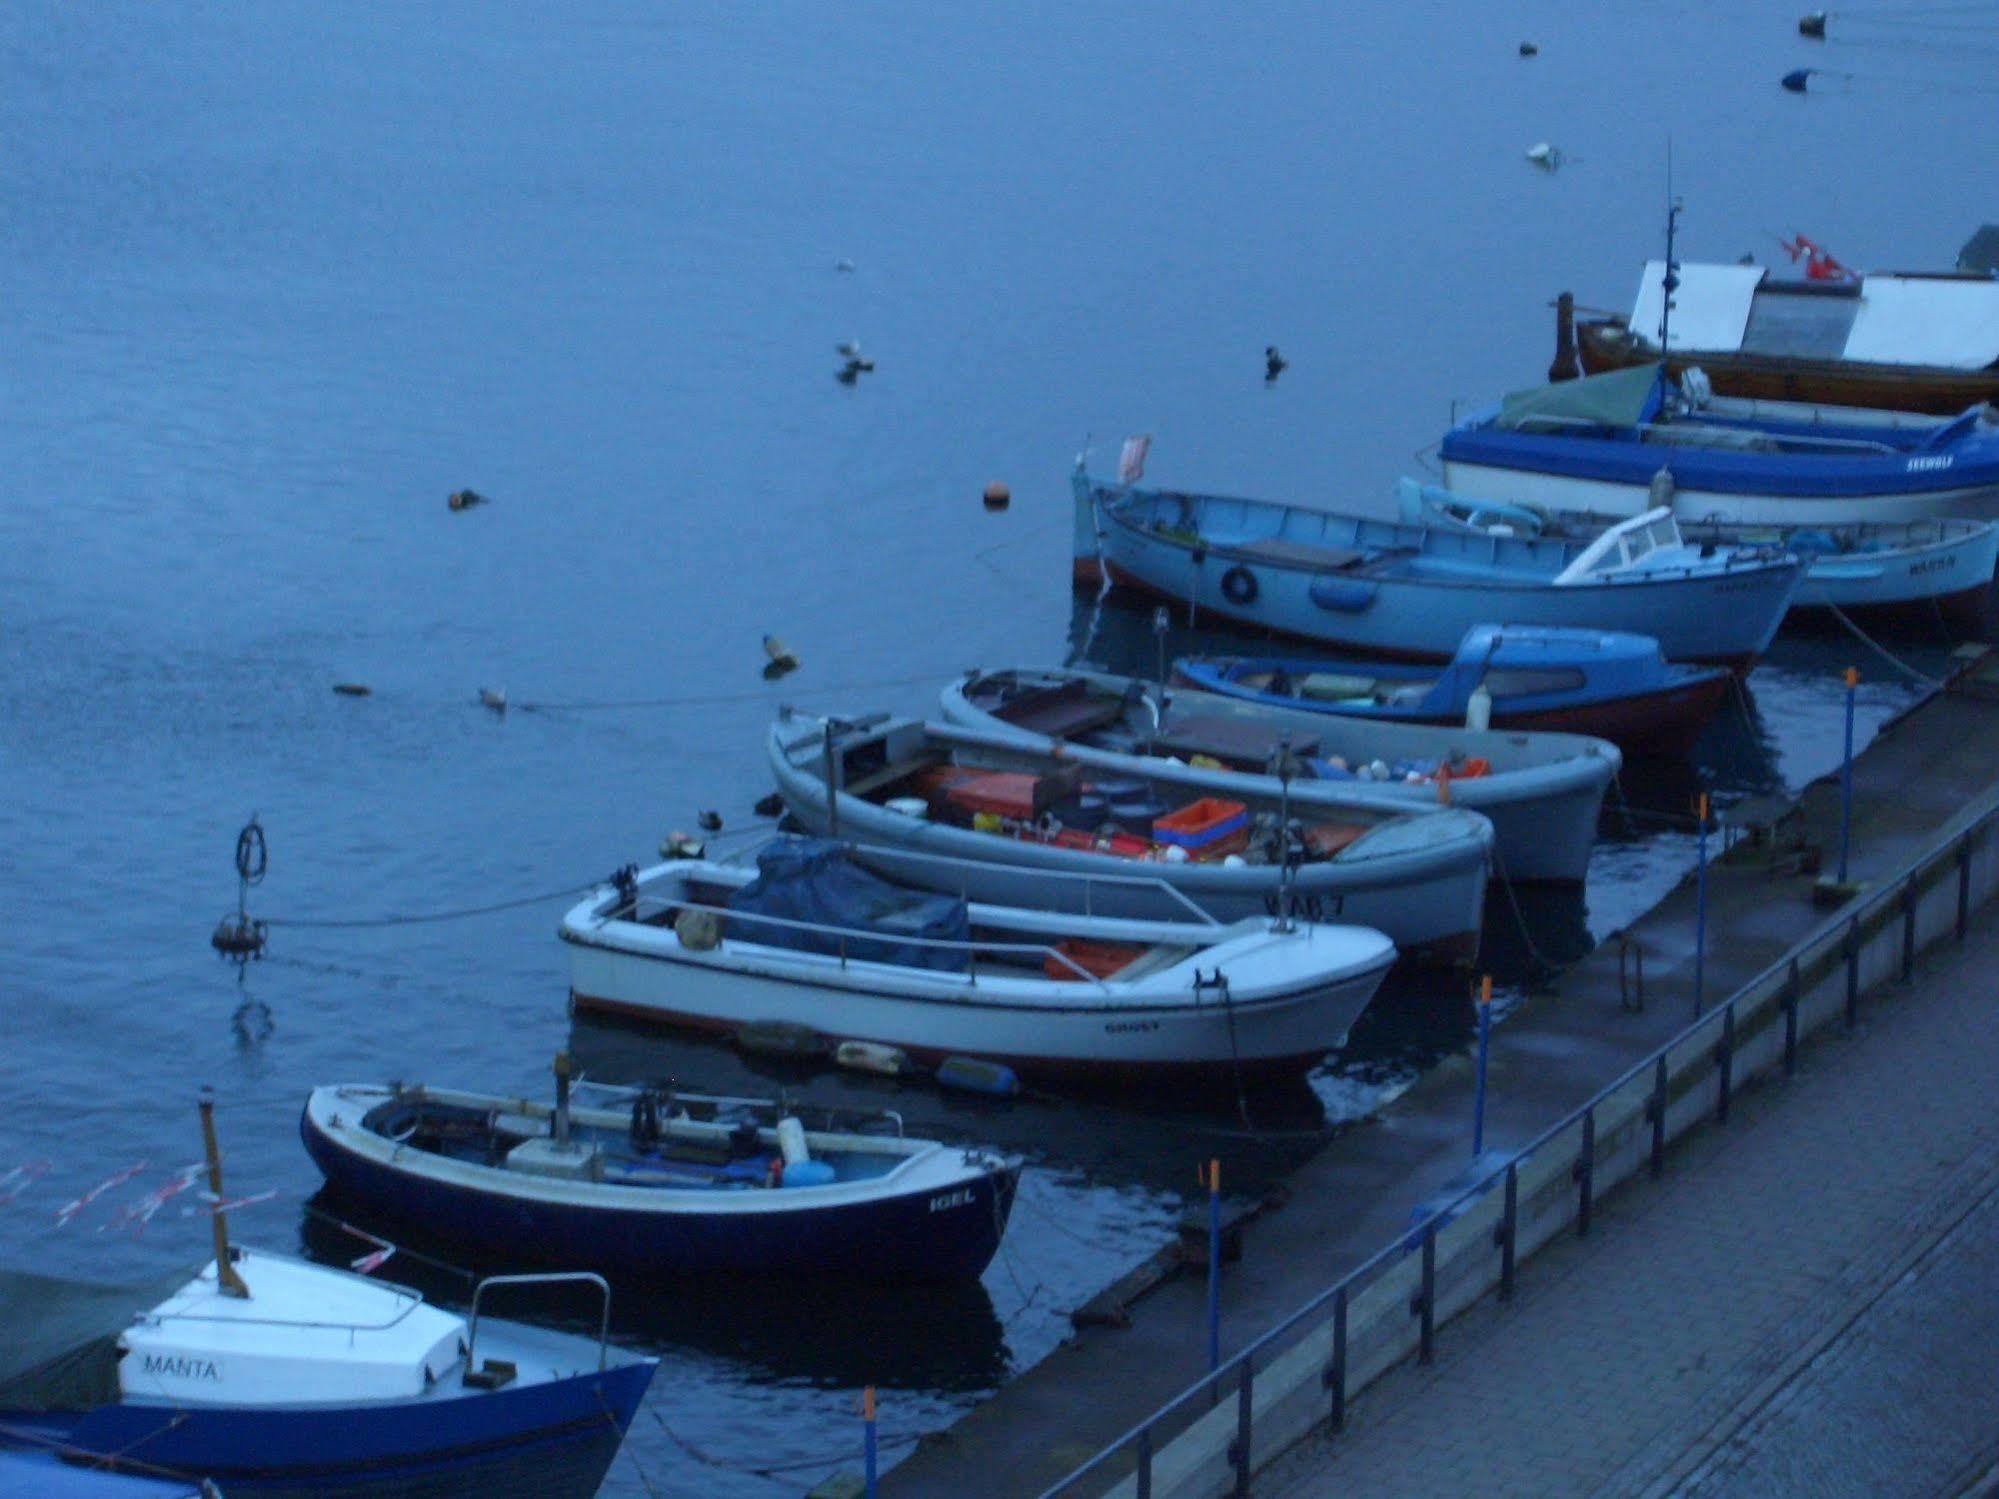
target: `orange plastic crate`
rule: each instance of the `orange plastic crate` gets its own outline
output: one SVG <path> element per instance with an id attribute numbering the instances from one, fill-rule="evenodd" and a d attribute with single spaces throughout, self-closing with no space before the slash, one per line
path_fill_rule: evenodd
<path id="1" fill-rule="evenodd" d="M 1164 816 L 1154 819 L 1152 831 L 1156 841 L 1178 845 L 1191 851 L 1200 850 L 1242 829 L 1246 821 L 1247 808 L 1244 804 L 1213 797 L 1203 798 Z"/>

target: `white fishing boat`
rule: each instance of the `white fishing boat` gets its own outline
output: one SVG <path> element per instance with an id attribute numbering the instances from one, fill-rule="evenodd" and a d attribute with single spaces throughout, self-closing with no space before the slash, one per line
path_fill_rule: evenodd
<path id="1" fill-rule="evenodd" d="M 1293 808 L 1339 810 L 1357 802 L 1426 812 L 1445 802 L 1481 813 L 1493 822 L 1499 870 L 1509 879 L 1581 882 L 1587 870 L 1602 801 L 1623 757 L 1605 740 L 1567 733 L 1533 733 L 1334 718 L 1310 710 L 1075 668 L 977 670 L 942 689 L 941 708 L 946 720 L 1014 737 L 1047 751 L 1055 748 L 1106 775 L 1141 774 L 1182 789 L 1185 797 L 1278 797 L 1281 789 L 1269 771 L 1280 753 L 1291 755 L 1289 798 Z M 1097 808 L 1083 804 L 1075 813 L 1094 817 Z"/>
<path id="2" fill-rule="evenodd" d="M 1024 1076 L 1098 1080 L 1166 1073 L 1300 1072 L 1338 1045 L 1395 960 L 1391 940 L 1367 928 L 1251 916 L 1222 924 L 1184 910 L 1182 920 L 1160 921 L 1031 910 L 895 886 L 854 865 L 845 846 L 830 840 L 778 839 L 760 852 L 756 865 L 703 860 L 670 861 L 594 894 L 563 917 L 575 1007 L 726 1033 L 748 1022 L 785 1022 L 834 1036 L 896 1046 L 922 1062 L 968 1054 L 1006 1063 Z"/>
<path id="3" fill-rule="evenodd" d="M 1231 920 L 1280 912 L 1375 927 L 1409 955 L 1466 962 L 1476 955 L 1493 834 L 1486 817 L 1454 806 L 1413 813 L 1366 802 L 1294 818 L 1277 799 L 1245 798 L 1230 829 L 1198 828 L 1163 837 L 1157 823 L 1187 801 L 1175 787 L 1120 775 L 1106 796 L 1110 815 L 1097 829 L 1051 825 L 1041 814 L 1067 795 L 1085 795 L 1089 776 L 1082 763 L 979 730 L 882 714 L 856 720 L 824 719 L 785 709 L 769 731 L 766 754 L 790 814 L 807 828 L 852 842 L 855 860 L 896 881 L 996 904 L 1158 920 Z"/>

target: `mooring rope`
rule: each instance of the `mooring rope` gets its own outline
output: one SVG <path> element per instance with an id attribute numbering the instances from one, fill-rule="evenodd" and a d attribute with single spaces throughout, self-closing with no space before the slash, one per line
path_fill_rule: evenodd
<path id="1" fill-rule="evenodd" d="M 1869 636 L 1843 611 L 1829 602 L 1826 606 L 1833 616 L 1864 645 L 1897 670 L 1915 680 L 1931 687 L 1942 687 L 1941 679 L 1933 678 L 1900 660 Z"/>
<path id="2" fill-rule="evenodd" d="M 266 925 L 308 929 L 347 929 L 389 927 L 435 923 L 464 919 L 526 907 L 565 897 L 572 899 L 594 887 L 597 882 L 581 885 L 571 883 L 558 889 L 507 901 L 434 912 L 341 919 L 276 917 L 266 918 Z"/>

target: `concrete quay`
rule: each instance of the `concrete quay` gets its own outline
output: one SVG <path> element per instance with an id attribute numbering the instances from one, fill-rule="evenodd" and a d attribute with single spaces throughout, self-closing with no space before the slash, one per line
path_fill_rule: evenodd
<path id="1" fill-rule="evenodd" d="M 1172 1280 L 1133 1307 L 1130 1326 L 1082 1333 L 947 1432 L 927 1441 L 883 1480 L 889 1495 L 1037 1494 L 1205 1373 L 1205 1292 L 1198 1277 Z M 1411 1208 L 1464 1169 L 1469 1159 L 1472 1078 L 1463 1060 L 1438 1067 L 1372 1121 L 1343 1133 L 1290 1178 L 1288 1203 L 1246 1226 L 1244 1257 L 1225 1272 L 1220 1293 L 1224 1358 L 1406 1230 Z M 1680 1030 L 1693 1017 L 1695 896 L 1691 878 L 1630 929 L 1645 958 L 1645 1006 L 1639 1011 L 1621 1003 L 1618 943 L 1606 943 L 1495 1031 L 1489 1080 L 1487 1148 L 1514 1149 L 1565 1116 Z M 1891 723 L 1855 762 L 1851 876 L 1859 882 L 1885 877 L 1999 800 L 1999 707 L 1978 669 Z M 1751 854 L 1709 865 L 1704 993 L 1711 1005 L 1760 972 L 1802 938 L 1843 918 L 1813 902 L 1813 876 Z M 1832 852 L 1837 848 L 1837 787 L 1830 780 L 1806 789 L 1784 839 Z M 1536 1263 L 1522 1270 L 1523 1288 L 1542 1273 Z"/>

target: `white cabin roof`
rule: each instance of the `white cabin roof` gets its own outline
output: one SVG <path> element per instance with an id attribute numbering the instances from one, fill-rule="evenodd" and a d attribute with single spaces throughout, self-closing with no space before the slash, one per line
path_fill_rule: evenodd
<path id="1" fill-rule="evenodd" d="M 411 1291 L 302 1261 L 244 1249 L 235 1264 L 251 1295 L 246 1299 L 220 1293 L 213 1264 L 125 1330 L 118 1376 L 126 1399 L 257 1406 L 327 1403 L 349 1404 L 414 1398 L 456 1366 L 463 1353 L 463 1320 L 426 1304 Z"/>
<path id="2" fill-rule="evenodd" d="M 1681 261 L 1669 333 L 1672 349 L 1700 352 L 1733 352 L 1741 347 L 1757 289 L 1767 273 L 1762 266 L 1725 265 Z M 1645 267 L 1629 325 L 1632 332 L 1657 345 L 1664 308 L 1664 261 L 1649 261 Z"/>
<path id="3" fill-rule="evenodd" d="M 1749 352 L 1839 358 L 1863 362 L 1977 370 L 1999 363 L 1999 278 L 1882 273 L 1863 276 L 1856 293 L 1818 297 L 1766 285 L 1766 267 L 1681 261 L 1669 333 L 1672 350 L 1696 354 Z M 1633 333 L 1657 346 L 1664 303 L 1664 261 L 1647 262 L 1628 325 Z M 1781 327 L 1811 310 L 1812 332 Z M 1765 294 L 1764 312 L 1757 313 L 1759 291 Z M 1751 337 L 1751 314 L 1758 316 L 1757 333 Z"/>

